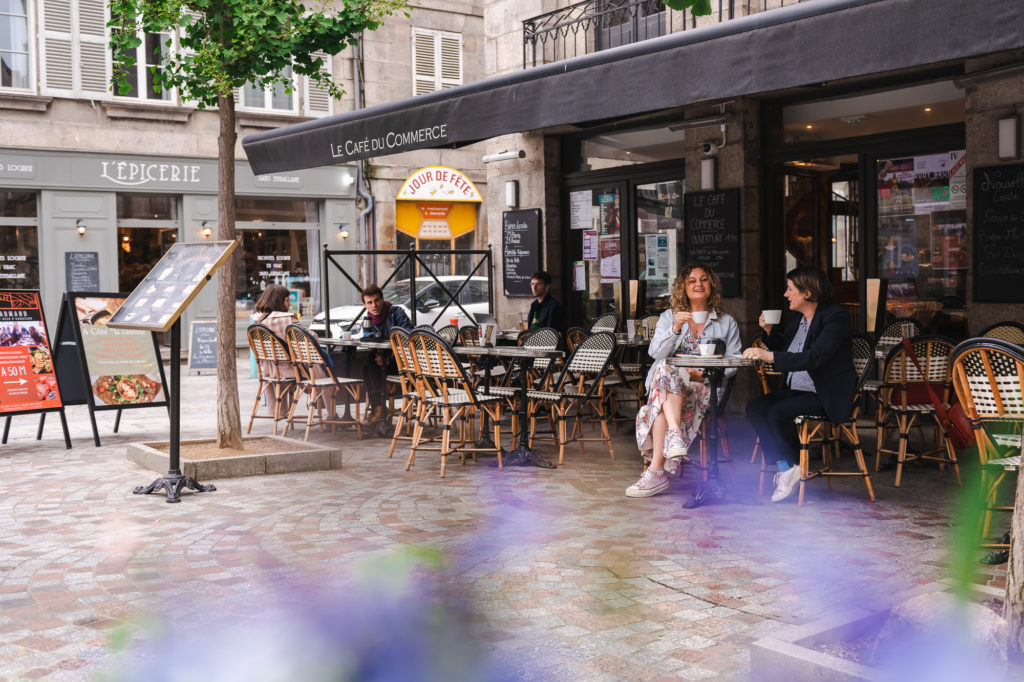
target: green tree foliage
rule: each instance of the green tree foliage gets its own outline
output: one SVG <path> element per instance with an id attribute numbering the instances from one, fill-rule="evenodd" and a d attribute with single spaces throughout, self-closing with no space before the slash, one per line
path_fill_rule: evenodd
<path id="1" fill-rule="evenodd" d="M 711 0 L 663 0 L 664 5 L 672 9 L 680 11 L 689 8 L 694 16 L 703 16 L 710 15 L 712 11 L 711 4 Z"/>
<path id="2" fill-rule="evenodd" d="M 237 137 L 234 91 L 248 83 L 262 90 L 281 82 L 289 93 L 295 87 L 286 70 L 289 66 L 294 74 L 307 76 L 337 98 L 344 93 L 324 69 L 326 57 L 357 43 L 361 32 L 376 29 L 386 17 L 407 8 L 406 0 L 184 0 L 109 0 L 110 47 L 114 56 L 112 84 L 122 95 L 131 91 L 129 80 L 144 34 L 164 34 L 178 37 L 178 49 L 174 49 L 174 38 L 167 38 L 162 63 L 150 68 L 155 90 L 176 89 L 182 100 L 199 108 L 216 107 L 219 119 L 218 150 L 218 205 L 217 240 L 235 240 L 235 184 L 234 167 Z M 235 355 L 235 289 L 231 263 L 217 282 L 218 358 L 217 437 L 219 448 L 243 448 Z"/>

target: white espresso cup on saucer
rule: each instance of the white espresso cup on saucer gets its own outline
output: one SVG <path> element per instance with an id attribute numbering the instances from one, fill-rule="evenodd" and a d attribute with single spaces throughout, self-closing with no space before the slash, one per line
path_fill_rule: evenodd
<path id="1" fill-rule="evenodd" d="M 781 323 L 781 316 L 782 312 L 781 309 L 766 309 L 761 311 L 765 324 L 775 325 Z"/>
<path id="2" fill-rule="evenodd" d="M 348 330 L 342 330 L 340 333 L 340 338 L 343 340 L 347 340 L 351 338 L 351 336 L 352 332 Z"/>
<path id="3" fill-rule="evenodd" d="M 708 342 L 706 343 L 700 343 L 698 347 L 700 352 L 700 356 L 709 357 L 715 355 L 716 344 L 712 342 Z"/>
<path id="4" fill-rule="evenodd" d="M 708 318 L 708 311 L 695 311 L 691 313 L 693 321 L 698 324 L 702 324 L 706 322 Z"/>

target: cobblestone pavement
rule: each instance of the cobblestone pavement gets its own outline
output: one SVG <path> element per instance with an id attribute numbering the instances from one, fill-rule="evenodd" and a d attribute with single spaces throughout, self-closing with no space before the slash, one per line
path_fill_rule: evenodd
<path id="1" fill-rule="evenodd" d="M 822 480 L 810 482 L 807 506 L 757 504 L 751 493 L 757 468 L 748 462 L 751 440 L 738 414 L 729 423 L 740 502 L 685 511 L 680 506 L 698 479 L 692 469 L 663 496 L 628 500 L 622 492 L 640 473 L 631 434 L 619 430 L 614 461 L 599 444 L 589 444 L 583 456 L 573 445 L 560 469 L 492 468 L 486 459 L 463 466 L 450 462 L 446 479 L 440 479 L 437 459 L 422 455 L 409 473 L 402 455 L 386 459 L 386 440 L 316 433 L 311 441 L 344 440 L 344 466 L 340 470 L 214 481 L 217 492 L 186 496 L 180 505 L 166 505 L 159 496 L 132 496 L 131 489 L 156 477 L 125 459 L 126 442 L 166 439 L 168 423 L 163 409 L 125 411 L 119 435 L 112 434 L 113 413 L 99 416 L 103 447 L 92 447 L 85 406 L 68 408 L 74 447 L 64 450 L 57 419 L 50 415 L 43 441 L 34 441 L 36 417 L 15 417 L 9 443 L 0 448 L 0 679 L 87 679 L 116 660 L 109 645 L 121 628 L 155 614 L 178 624 L 242 621 L 264 602 L 275 578 L 309 579 L 323 587 L 343 589 L 359 561 L 411 545 L 440 549 L 452 561 L 444 579 L 472 594 L 473 625 L 490 660 L 508 676 L 520 679 L 639 680 L 747 679 L 750 642 L 851 606 L 883 605 L 898 590 L 944 577 L 955 487 L 951 473 L 923 467 L 909 468 L 902 489 L 893 488 L 891 470 L 873 476 L 878 502 L 869 503 L 861 481 L 840 479 L 830 493 Z M 214 435 L 215 377 L 183 376 L 183 438 Z M 242 379 L 243 412 L 247 412 L 256 382 Z M 253 432 L 270 433 L 269 422 L 258 422 Z"/>

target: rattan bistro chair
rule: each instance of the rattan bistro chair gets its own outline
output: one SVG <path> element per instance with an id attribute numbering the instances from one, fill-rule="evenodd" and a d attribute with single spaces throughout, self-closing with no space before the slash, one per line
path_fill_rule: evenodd
<path id="1" fill-rule="evenodd" d="M 571 354 L 584 339 L 590 335 L 589 331 L 580 327 L 570 327 L 566 333 L 566 343 L 567 349 Z"/>
<path id="2" fill-rule="evenodd" d="M 883 347 L 896 345 L 900 344 L 904 336 L 913 337 L 919 336 L 922 332 L 922 327 L 919 321 L 913 318 L 907 317 L 905 318 L 897 318 L 888 323 L 882 330 L 879 335 L 877 341 L 877 345 Z"/>
<path id="3" fill-rule="evenodd" d="M 264 325 L 255 324 L 247 327 L 247 336 L 250 348 L 257 362 L 258 384 L 257 394 L 246 433 L 250 433 L 255 419 L 273 419 L 273 434 L 277 436 L 278 422 L 287 418 L 288 406 L 286 399 L 292 397 L 296 383 L 293 369 L 290 376 L 282 376 L 281 369 L 283 364 L 291 370 L 291 359 L 285 342 Z M 257 415 L 262 398 L 271 393 L 275 401 L 274 415 Z"/>
<path id="4" fill-rule="evenodd" d="M 501 430 L 501 415 L 504 397 L 496 395 L 482 394 L 475 391 L 470 380 L 449 344 L 439 336 L 428 332 L 414 331 L 409 338 L 418 377 L 419 407 L 412 445 L 406 471 L 413 465 L 422 437 L 424 421 L 436 414 L 441 414 L 441 477 L 445 476 L 448 455 L 459 454 L 464 464 L 466 452 L 494 451 L 498 456 L 498 470 L 502 469 Z M 479 413 L 486 413 L 493 425 L 495 449 L 477 448 L 471 444 L 473 437 L 472 429 L 465 429 Z M 464 436 L 459 443 L 453 443 L 452 430 L 462 420 L 460 431 Z"/>
<path id="5" fill-rule="evenodd" d="M 412 436 L 410 427 L 415 425 L 416 410 L 418 406 L 417 400 L 416 379 L 412 358 L 412 351 L 410 345 L 410 332 L 401 328 L 393 328 L 389 334 L 389 338 L 397 369 L 397 377 L 401 389 L 402 405 L 399 411 L 394 433 L 388 451 L 388 458 L 392 458 L 398 440 L 407 440 L 411 442 Z M 409 432 L 403 435 L 403 428 Z"/>
<path id="6" fill-rule="evenodd" d="M 644 317 L 641 323 L 641 330 L 644 337 L 649 340 L 653 339 L 660 316 L 658 315 L 650 315 L 645 317 Z"/>
<path id="7" fill-rule="evenodd" d="M 1024 346 L 1024 326 L 1019 323 L 1011 321 L 1003 321 L 992 325 L 985 329 L 979 336 L 982 337 L 1004 340 L 1010 343 L 1020 346 Z"/>
<path id="8" fill-rule="evenodd" d="M 949 359 L 954 346 L 948 338 L 939 336 L 918 336 L 910 340 L 923 372 L 918 371 L 901 343 L 891 348 L 885 360 L 878 404 L 876 458 L 876 471 L 880 471 L 882 455 L 897 455 L 896 488 L 900 485 L 905 462 L 921 459 L 937 461 L 942 465 L 951 464 L 958 485 L 962 484 L 955 451 L 940 424 L 934 407 L 925 389 L 925 384 L 929 383 L 943 404 L 948 406 L 952 387 L 950 380 Z M 936 447 L 928 451 L 914 452 L 909 451 L 910 430 L 924 417 L 931 417 L 936 431 Z M 894 419 L 899 433 L 899 444 L 896 450 L 884 447 L 890 419 Z"/>
<path id="9" fill-rule="evenodd" d="M 973 426 L 981 467 L 981 483 L 985 509 L 980 532 L 982 538 L 989 538 L 992 511 L 1013 512 L 1012 499 L 1010 505 L 999 505 L 997 497 L 999 486 L 1020 469 L 1024 418 L 1024 351 L 1014 343 L 997 339 L 978 338 L 964 341 L 955 348 L 951 357 L 953 383 L 958 398 Z M 994 549 L 1008 549 L 1008 545 L 1000 542 L 982 541 L 983 546 Z"/>
<path id="10" fill-rule="evenodd" d="M 800 415 L 794 420 L 797 426 L 800 446 L 799 464 L 801 475 L 797 506 L 803 506 L 806 481 L 819 476 L 827 477 L 828 489 L 832 489 L 832 476 L 854 476 L 863 478 L 871 501 L 875 499 L 856 426 L 860 405 L 859 399 L 863 385 L 869 375 L 874 354 L 874 339 L 866 334 L 853 334 L 851 339 L 854 367 L 858 377 L 853 399 L 854 403 L 848 422 L 834 424 L 824 415 Z M 839 457 L 839 436 L 844 436 L 852 445 L 857 468 L 856 472 L 838 472 L 832 470 L 832 456 Z M 816 441 L 822 442 L 822 468 L 812 471 L 810 464 L 810 445 Z"/>
<path id="11" fill-rule="evenodd" d="M 450 345 L 454 345 L 459 337 L 459 328 L 455 325 L 449 324 L 438 329 L 436 333 Z"/>
<path id="12" fill-rule="evenodd" d="M 589 329 L 590 333 L 601 332 L 608 332 L 615 333 L 619 326 L 619 316 L 613 312 L 608 312 L 599 316 L 594 320 Z"/>
<path id="13" fill-rule="evenodd" d="M 308 440 L 310 428 L 315 425 L 319 426 L 352 424 L 356 426 L 357 436 L 361 440 L 360 404 L 364 385 L 360 379 L 340 378 L 335 375 L 332 367 L 317 340 L 309 331 L 300 325 L 293 324 L 286 327 L 286 341 L 293 365 L 296 367 L 297 383 L 296 397 L 293 401 L 283 435 L 287 435 L 288 430 L 295 421 L 295 411 L 302 393 L 307 394 L 307 407 L 304 440 Z M 350 420 L 341 419 L 334 414 L 339 391 L 346 391 L 355 405 L 355 418 Z M 317 413 L 317 419 L 312 418 L 315 409 Z"/>

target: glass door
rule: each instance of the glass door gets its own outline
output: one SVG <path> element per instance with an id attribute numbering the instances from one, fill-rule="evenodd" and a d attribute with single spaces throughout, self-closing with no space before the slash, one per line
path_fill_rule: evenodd
<path id="1" fill-rule="evenodd" d="M 636 277 L 642 284 L 637 295 L 641 297 L 638 315 L 658 314 L 668 308 L 672 285 L 682 263 L 684 245 L 683 238 L 682 201 L 684 186 L 683 179 L 633 184 L 636 232 Z"/>
<path id="2" fill-rule="evenodd" d="M 586 326 L 599 315 L 609 311 L 621 314 L 623 269 L 624 269 L 622 212 L 624 195 L 622 183 L 612 182 L 596 186 L 576 188 L 569 191 L 571 219 L 565 246 L 570 267 L 562 283 L 565 298 L 571 320 Z"/>

